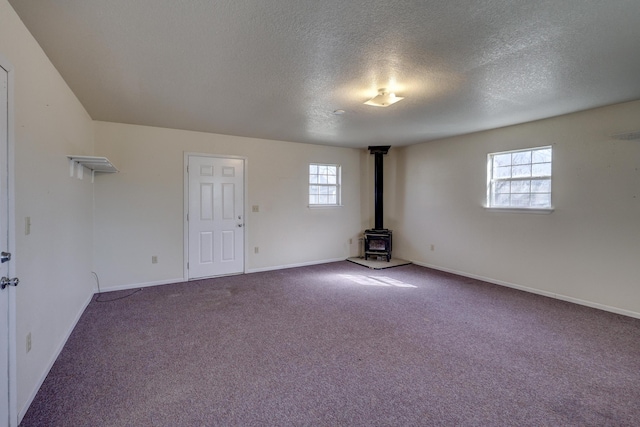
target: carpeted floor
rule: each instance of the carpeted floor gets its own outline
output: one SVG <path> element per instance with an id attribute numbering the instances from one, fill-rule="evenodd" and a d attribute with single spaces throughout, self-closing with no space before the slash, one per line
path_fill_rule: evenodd
<path id="1" fill-rule="evenodd" d="M 484 426 L 640 426 L 640 320 L 634 319 L 412 265 L 377 271 L 346 262 L 329 264 L 147 288 L 125 299 L 90 303 L 20 426 Z M 128 294 L 124 291 L 100 295 L 105 300 Z"/>

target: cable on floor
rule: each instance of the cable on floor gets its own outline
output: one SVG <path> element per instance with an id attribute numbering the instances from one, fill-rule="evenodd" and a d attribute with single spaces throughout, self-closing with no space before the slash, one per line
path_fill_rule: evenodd
<path id="1" fill-rule="evenodd" d="M 110 302 L 119 300 L 127 298 L 143 290 L 141 289 L 143 288 L 139 288 L 130 293 L 126 295 L 110 299 L 104 300 L 100 299 L 101 295 L 102 297 L 102 292 L 100 288 L 99 278 L 97 274 L 94 272 L 91 273 L 95 276 L 98 289 L 98 295 L 94 301 L 97 302 Z"/>

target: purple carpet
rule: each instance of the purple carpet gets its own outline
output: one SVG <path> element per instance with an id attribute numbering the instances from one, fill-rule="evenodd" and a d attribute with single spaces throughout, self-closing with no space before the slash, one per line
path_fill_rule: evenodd
<path id="1" fill-rule="evenodd" d="M 146 288 L 129 297 L 108 302 L 90 302 L 20 426 L 490 426 L 640 426 L 640 320 L 634 319 L 412 265 L 377 271 L 346 262 L 328 264 Z M 101 294 L 101 301 L 126 296 L 130 291 Z"/>

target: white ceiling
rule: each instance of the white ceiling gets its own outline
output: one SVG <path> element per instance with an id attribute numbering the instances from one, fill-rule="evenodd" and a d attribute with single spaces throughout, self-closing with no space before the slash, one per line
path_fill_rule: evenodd
<path id="1" fill-rule="evenodd" d="M 403 145 L 519 123 L 640 98 L 640 0 L 630 0 L 274 0 L 8 0 L 92 117 L 92 119 L 289 141 L 355 147 L 374 145 Z M 381 87 L 388 87 L 406 99 L 385 109 L 362 104 Z M 331 113 L 337 108 L 347 111 L 342 116 Z"/>

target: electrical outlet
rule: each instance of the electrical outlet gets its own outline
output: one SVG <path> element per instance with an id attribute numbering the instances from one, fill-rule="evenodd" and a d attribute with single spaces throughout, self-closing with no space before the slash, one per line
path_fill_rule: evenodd
<path id="1" fill-rule="evenodd" d="M 32 340 L 31 333 L 29 332 L 26 337 L 26 352 L 29 353 L 32 347 Z"/>
<path id="2" fill-rule="evenodd" d="M 29 217 L 25 217 L 25 235 L 29 235 L 30 234 L 31 226 L 31 218 Z"/>
<path id="3" fill-rule="evenodd" d="M 430 250 L 433 251 L 435 251 L 435 245 L 431 244 L 430 246 Z"/>
<path id="4" fill-rule="evenodd" d="M 255 246 L 257 247 L 254 247 L 254 253 L 257 254 L 259 253 L 259 247 Z"/>
<path id="5" fill-rule="evenodd" d="M 252 208 L 252 212 L 259 212 L 259 205 L 253 205 Z"/>
<path id="6" fill-rule="evenodd" d="M 158 262 L 158 257 L 156 256 L 152 256 L 152 264 L 157 264 Z"/>

